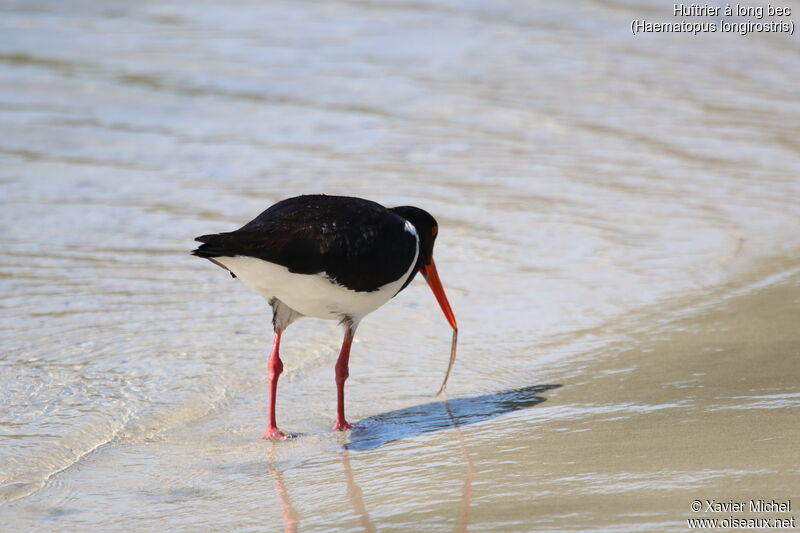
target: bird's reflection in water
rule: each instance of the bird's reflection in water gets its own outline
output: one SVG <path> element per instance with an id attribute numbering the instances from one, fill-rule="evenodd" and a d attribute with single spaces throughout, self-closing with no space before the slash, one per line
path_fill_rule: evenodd
<path id="1" fill-rule="evenodd" d="M 351 439 L 339 453 L 345 479 L 347 498 L 364 531 L 373 533 L 376 527 L 371 523 L 360 486 L 356 483 L 350 462 L 350 450 L 370 450 L 393 441 L 435 431 L 454 428 L 457 436 L 461 458 L 466 470 L 456 528 L 456 532 L 467 532 L 470 523 L 472 503 L 472 487 L 474 479 L 474 468 L 461 427 L 535 405 L 546 400 L 538 394 L 560 387 L 560 385 L 535 385 L 527 387 L 473 397 L 439 401 L 378 415 L 359 421 L 351 432 Z M 275 465 L 274 449 L 271 445 L 267 457 L 267 467 L 273 479 L 280 502 L 285 533 L 296 532 L 298 524 L 297 513 L 291 502 L 280 471 Z"/>
<path id="2" fill-rule="evenodd" d="M 361 488 L 355 481 L 350 463 L 349 452 L 345 449 L 340 452 L 340 456 L 344 471 L 347 488 L 347 496 L 352 508 L 358 517 L 359 521 L 365 532 L 375 532 L 375 527 L 371 524 L 363 498 L 363 494 Z"/>
<path id="3" fill-rule="evenodd" d="M 284 533 L 296 533 L 298 529 L 298 514 L 292 503 L 280 469 L 276 466 L 275 447 L 270 446 L 266 459 L 268 471 L 273 480 L 280 504 Z M 348 500 L 359 521 L 365 532 L 374 532 L 375 528 L 371 523 L 364 503 L 362 490 L 355 481 L 347 449 L 339 452 L 346 483 L 346 491 Z"/>
<path id="4" fill-rule="evenodd" d="M 275 465 L 275 460 L 274 449 L 270 445 L 267 455 L 267 468 L 273 480 L 281 507 L 281 512 L 284 529 L 284 533 L 296 533 L 298 522 L 297 513 L 291 502 L 289 495 L 284 482 L 282 473 Z"/>
<path id="5" fill-rule="evenodd" d="M 474 466 L 466 445 L 466 441 L 458 421 L 453 414 L 452 410 L 446 397 L 445 396 L 444 406 L 456 431 L 462 460 L 466 468 L 466 473 L 462 489 L 462 494 L 459 517 L 455 531 L 458 533 L 466 532 L 470 523 L 472 496 L 472 486 L 474 478 Z"/>

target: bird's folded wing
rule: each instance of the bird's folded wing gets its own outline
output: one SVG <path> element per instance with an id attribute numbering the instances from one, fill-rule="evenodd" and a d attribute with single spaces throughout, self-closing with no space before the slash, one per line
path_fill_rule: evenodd
<path id="1" fill-rule="evenodd" d="M 384 219 L 366 224 L 362 221 L 358 224 L 333 224 L 325 222 L 297 225 L 274 224 L 267 226 L 247 226 L 233 232 L 200 236 L 195 239 L 203 244 L 193 251 L 193 255 L 208 258 L 231 256 L 243 256 L 256 258 L 286 267 L 290 272 L 302 274 L 314 274 L 323 273 L 336 282 L 356 291 L 372 291 L 387 283 L 397 280 L 408 270 L 416 254 L 416 238 L 404 230 L 404 224 L 398 216 L 398 221 Z"/>

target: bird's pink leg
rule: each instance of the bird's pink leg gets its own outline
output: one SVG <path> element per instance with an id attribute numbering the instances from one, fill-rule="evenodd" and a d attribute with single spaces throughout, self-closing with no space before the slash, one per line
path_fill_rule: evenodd
<path id="1" fill-rule="evenodd" d="M 340 353 L 335 368 L 337 392 L 337 411 L 336 422 L 333 426 L 333 429 L 342 431 L 347 430 L 352 428 L 352 424 L 346 421 L 344 410 L 344 388 L 345 382 L 349 375 L 349 360 L 350 350 L 354 335 L 354 329 L 351 324 L 347 324 L 344 338 Z"/>
<path id="2" fill-rule="evenodd" d="M 269 395 L 268 409 L 269 411 L 267 425 L 262 439 L 275 439 L 286 440 L 285 434 L 278 429 L 276 422 L 276 417 L 275 410 L 276 406 L 277 384 L 279 376 L 283 370 L 283 364 L 279 356 L 280 341 L 282 329 L 276 327 L 275 332 L 273 347 L 268 359 L 267 370 L 267 376 Z"/>

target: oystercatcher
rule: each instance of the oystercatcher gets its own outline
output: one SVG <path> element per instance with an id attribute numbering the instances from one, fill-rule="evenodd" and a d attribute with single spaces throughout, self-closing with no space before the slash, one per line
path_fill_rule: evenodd
<path id="1" fill-rule="evenodd" d="M 344 389 L 352 340 L 362 318 L 390 300 L 410 283 L 418 271 L 426 279 L 453 330 L 450 360 L 440 393 L 444 388 L 456 354 L 457 324 L 440 281 L 432 255 L 438 228 L 436 220 L 424 210 L 410 206 L 388 208 L 369 200 L 346 196 L 304 195 L 277 202 L 241 228 L 232 232 L 199 236 L 194 240 L 204 243 L 190 253 L 207 259 L 225 269 L 267 300 L 273 311 L 274 340 L 267 367 L 269 395 L 268 422 L 263 438 L 286 439 L 285 434 L 277 428 L 275 412 L 277 381 L 284 367 L 279 355 L 281 334 L 293 321 L 304 316 L 337 320 L 345 327 L 344 338 L 335 369 L 337 397 L 336 431 L 352 428 L 344 414 Z"/>

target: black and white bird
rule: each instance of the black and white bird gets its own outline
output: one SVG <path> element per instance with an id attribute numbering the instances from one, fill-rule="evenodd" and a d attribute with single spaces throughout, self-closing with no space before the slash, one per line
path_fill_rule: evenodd
<path id="1" fill-rule="evenodd" d="M 196 237 L 202 244 L 191 253 L 221 266 L 267 300 L 273 309 L 274 342 L 267 366 L 269 397 L 267 426 L 263 438 L 287 438 L 277 427 L 275 411 L 278 378 L 284 368 L 279 353 L 282 332 L 296 319 L 305 316 L 339 321 L 345 328 L 344 338 L 335 369 L 337 393 L 337 411 L 334 429 L 345 430 L 353 426 L 346 420 L 344 410 L 344 385 L 347 378 L 350 350 L 355 331 L 362 318 L 387 302 L 407 286 L 419 271 L 426 279 L 454 332 L 450 366 L 454 360 L 457 325 L 437 272 L 432 253 L 438 230 L 437 221 L 424 210 L 410 206 L 387 208 L 375 202 L 353 197 L 318 195 L 305 195 L 279 201 L 237 231 Z"/>

